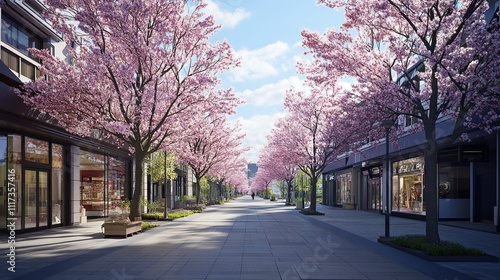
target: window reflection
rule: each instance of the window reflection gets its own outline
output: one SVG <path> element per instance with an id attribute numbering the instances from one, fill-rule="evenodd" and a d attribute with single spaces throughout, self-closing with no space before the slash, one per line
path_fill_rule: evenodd
<path id="1" fill-rule="evenodd" d="M 49 164 L 49 143 L 46 141 L 39 140 L 27 137 L 25 137 L 25 159 L 28 161 L 34 162 L 38 163 Z"/>

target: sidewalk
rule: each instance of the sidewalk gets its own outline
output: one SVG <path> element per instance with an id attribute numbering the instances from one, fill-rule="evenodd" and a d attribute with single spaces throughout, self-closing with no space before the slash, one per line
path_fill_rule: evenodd
<path id="1" fill-rule="evenodd" d="M 326 214 L 323 216 L 308 216 L 320 221 L 324 222 L 346 231 L 374 242 L 381 236 L 385 235 L 385 217 L 379 213 L 364 211 L 348 210 L 328 206 L 318 205 L 317 210 Z M 480 249 L 486 253 L 500 258 L 500 234 L 485 231 L 482 227 L 478 230 L 462 227 L 464 222 L 444 222 L 439 224 L 439 232 L 441 240 L 456 242 L 468 247 Z M 499 279 L 500 275 L 500 263 L 482 263 L 470 262 L 466 263 L 456 262 L 451 262 L 447 263 L 436 263 L 441 265 L 466 274 L 479 279 Z M 390 216 L 390 236 L 396 236 L 410 234 L 425 234 L 425 222 L 421 221 Z"/>
<path id="2" fill-rule="evenodd" d="M 326 212 L 326 216 L 306 216 L 299 214 L 297 210 L 284 204 L 247 196 L 223 205 L 210 206 L 202 213 L 165 223 L 161 226 L 125 239 L 103 238 L 100 229 L 101 222 L 92 222 L 78 226 L 53 229 L 16 236 L 16 273 L 7 272 L 8 264 L 4 260 L 0 271 L 0 279 L 208 279 L 458 279 L 497 279 L 500 274 L 500 263 L 434 263 L 425 261 L 376 242 L 377 238 L 384 234 L 384 216 L 375 213 L 334 208 L 318 205 L 318 211 Z M 500 235 L 440 225 L 441 238 L 478 248 L 500 257 Z M 391 217 L 391 235 L 410 233 L 424 233 L 425 222 Z M 2 252 L 8 252 L 6 241 L 0 243 Z"/>

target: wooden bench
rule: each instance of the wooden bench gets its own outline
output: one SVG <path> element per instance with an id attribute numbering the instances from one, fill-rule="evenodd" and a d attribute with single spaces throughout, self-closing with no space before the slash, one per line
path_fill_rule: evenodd
<path id="1" fill-rule="evenodd" d="M 142 230 L 142 221 L 132 221 L 130 222 L 106 222 L 102 225 L 104 237 L 113 236 L 121 236 L 126 238 L 129 235 L 143 231 Z"/>

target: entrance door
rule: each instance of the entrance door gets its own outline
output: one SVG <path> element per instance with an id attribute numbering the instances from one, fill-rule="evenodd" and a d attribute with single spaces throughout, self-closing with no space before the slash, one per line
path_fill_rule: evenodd
<path id="1" fill-rule="evenodd" d="M 25 199 L 24 203 L 25 211 L 25 228 L 32 228 L 48 226 L 48 206 L 48 172 L 41 170 L 25 170 Z"/>
<path id="2" fill-rule="evenodd" d="M 381 182 L 380 178 L 371 178 L 373 179 L 368 179 L 368 210 L 381 210 L 381 195 L 380 197 L 381 191 Z"/>

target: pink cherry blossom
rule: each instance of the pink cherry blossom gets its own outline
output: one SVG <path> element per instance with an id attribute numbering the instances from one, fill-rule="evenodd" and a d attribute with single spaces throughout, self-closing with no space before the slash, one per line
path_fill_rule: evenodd
<path id="1" fill-rule="evenodd" d="M 207 17 L 202 11 L 205 3 L 201 1 L 172 0 L 168 1 L 141 0 L 119 1 L 97 0 L 91 1 L 47 0 L 46 18 L 65 39 L 68 55 L 66 59 L 56 58 L 46 50 L 31 49 L 31 54 L 42 61 L 40 71 L 48 77 L 26 84 L 20 94 L 29 105 L 52 116 L 60 125 L 70 132 L 83 136 L 90 136 L 94 130 L 102 131 L 106 137 L 120 145 L 126 144 L 134 154 L 136 163 L 135 186 L 131 207 L 131 218 L 139 218 L 142 192 L 142 162 L 147 155 L 176 141 L 184 132 L 183 124 L 198 112 L 231 113 L 239 102 L 230 90 L 218 89 L 219 74 L 240 64 L 233 56 L 230 45 L 226 42 L 210 43 L 209 38 L 220 28 L 214 24 L 212 17 Z"/>

